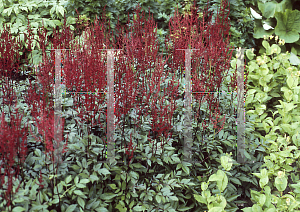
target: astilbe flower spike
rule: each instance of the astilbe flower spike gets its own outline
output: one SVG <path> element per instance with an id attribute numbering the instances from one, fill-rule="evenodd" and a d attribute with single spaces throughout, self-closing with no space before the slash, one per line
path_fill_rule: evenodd
<path id="1" fill-rule="evenodd" d="M 9 124 L 5 120 L 5 113 L 1 113 L 0 132 L 0 187 L 2 191 L 6 184 L 7 188 L 4 197 L 7 202 L 7 207 L 9 207 L 11 203 L 12 191 L 13 182 L 13 178 L 18 178 L 20 172 L 20 168 L 25 160 L 27 153 L 27 147 L 25 143 L 27 139 L 27 133 L 26 126 L 23 128 L 21 128 L 21 124 L 22 116 L 18 112 L 18 107 L 12 116 Z M 15 190 L 15 194 L 18 191 L 19 187 Z M 18 162 L 17 166 L 14 165 L 17 160 Z M 6 180 L 6 176 L 7 178 L 7 183 Z"/>
<path id="2" fill-rule="evenodd" d="M 152 119 L 152 131 L 158 133 L 154 136 L 158 138 L 162 134 L 166 135 L 171 128 L 171 119 L 175 106 L 172 95 L 170 99 L 171 106 L 162 104 L 166 102 L 167 96 L 161 96 L 161 89 L 160 85 L 169 74 L 163 68 L 166 62 L 163 62 L 162 57 L 158 55 L 158 50 L 159 48 L 157 39 L 156 28 L 152 17 L 145 20 L 143 11 L 141 18 L 140 13 L 141 8 L 139 7 L 136 11 L 136 16 L 130 28 L 130 32 L 126 31 L 125 36 L 116 36 L 124 40 L 120 43 L 125 43 L 126 47 L 124 50 L 126 54 L 121 53 L 121 57 L 118 61 L 116 69 L 117 77 L 119 83 L 116 87 L 116 115 L 120 122 L 122 115 L 125 116 L 134 105 L 137 112 L 138 121 L 142 115 L 150 115 Z M 166 89 L 164 87 L 165 95 L 167 90 L 171 93 L 176 93 L 178 86 L 174 86 L 175 79 L 173 78 Z M 126 56 L 126 62 L 122 57 Z M 148 108 L 151 108 L 151 112 L 149 112 Z M 128 34 L 132 35 L 129 38 Z M 154 143 L 154 140 L 149 139 Z M 129 64 L 135 64 L 132 66 Z"/>
<path id="3" fill-rule="evenodd" d="M 185 16 L 180 20 L 179 16 L 176 16 L 170 20 L 169 25 L 172 43 L 173 43 L 176 49 L 198 49 L 192 51 L 191 68 L 193 91 L 197 94 L 194 95 L 197 100 L 203 101 L 208 94 L 199 94 L 197 92 L 212 92 L 219 91 L 224 77 L 230 66 L 229 62 L 232 55 L 232 51 L 229 51 L 229 33 L 230 25 L 228 22 L 228 15 L 229 11 L 226 10 L 227 4 L 229 2 L 223 1 L 221 5 L 220 12 L 218 12 L 214 23 L 211 22 L 211 15 L 208 11 L 208 7 L 203 13 L 203 21 L 197 20 L 197 8 L 195 8 L 195 3 L 191 10 L 191 15 Z M 180 66 L 184 57 L 180 57 L 174 58 L 176 67 Z M 208 109 L 211 110 L 212 97 L 210 97 L 208 103 Z M 214 120 L 210 117 L 211 121 L 215 122 L 219 117 L 216 112 L 211 111 L 218 117 Z M 181 55 L 180 51 L 175 51 L 175 55 Z M 205 22 L 204 18 L 208 17 L 208 20 Z"/>

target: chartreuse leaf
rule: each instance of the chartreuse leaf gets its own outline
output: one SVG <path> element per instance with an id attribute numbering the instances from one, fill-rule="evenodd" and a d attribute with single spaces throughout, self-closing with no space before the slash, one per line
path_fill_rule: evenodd
<path id="1" fill-rule="evenodd" d="M 221 164 L 226 171 L 229 171 L 231 168 L 233 163 L 232 159 L 228 156 L 222 156 L 221 159 Z"/>
<path id="2" fill-rule="evenodd" d="M 205 198 L 200 195 L 196 194 L 193 194 L 195 199 L 199 202 L 205 204 L 207 204 L 207 202 Z"/>
<path id="3" fill-rule="evenodd" d="M 278 175 L 275 179 L 275 185 L 279 192 L 280 190 L 281 192 L 285 190 L 287 186 L 287 178 L 285 177 L 279 178 Z"/>

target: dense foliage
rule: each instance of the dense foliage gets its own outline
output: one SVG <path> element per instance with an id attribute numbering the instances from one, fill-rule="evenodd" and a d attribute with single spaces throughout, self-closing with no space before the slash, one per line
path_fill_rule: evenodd
<path id="1" fill-rule="evenodd" d="M 187 81 L 183 74 L 188 55 L 182 51 L 172 51 L 173 47 L 183 49 L 190 48 L 207 48 L 206 54 L 199 51 L 192 52 L 191 65 L 193 91 L 236 91 L 236 67 L 243 65 L 238 57 L 231 57 L 227 51 L 230 62 L 220 55 L 228 55 L 213 48 L 224 45 L 233 46 L 236 41 L 224 39 L 232 29 L 233 23 L 226 23 L 227 18 L 215 13 L 215 7 L 202 13 L 189 7 L 192 2 L 186 2 L 187 18 L 171 17 L 164 49 L 171 57 L 164 63 L 157 50 L 161 50 L 159 33 L 153 33 L 155 26 L 151 20 L 142 25 L 143 18 L 139 13 L 131 14 L 130 31 L 122 31 L 122 23 L 114 27 L 117 33 L 111 33 L 109 27 L 103 29 L 98 25 L 86 26 L 87 17 L 93 18 L 89 10 L 97 14 L 98 6 L 88 1 L 89 7 L 84 7 L 85 2 L 76 2 L 79 11 L 86 8 L 86 15 L 76 20 L 66 16 L 66 22 L 78 23 L 74 35 L 64 27 L 54 29 L 47 44 L 47 34 L 42 30 L 36 30 L 35 45 L 31 46 L 30 34 L 20 43 L 11 40 L 7 31 L 1 35 L 0 51 L 1 97 L 0 144 L 0 186 L 0 209 L 6 211 L 199 211 L 244 211 L 300 211 L 299 169 L 299 116 L 297 110 L 299 96 L 298 79 L 300 71 L 298 54 L 285 52 L 285 42 L 276 36 L 266 37 L 256 54 L 253 50 L 246 50 L 247 61 L 245 78 L 246 96 L 245 102 L 246 118 L 245 129 L 246 163 L 239 163 L 236 159 L 236 110 L 237 100 L 234 93 L 223 93 L 211 95 L 194 95 L 192 107 L 196 116 L 191 123 L 193 131 L 193 163 L 185 162 L 184 157 L 185 142 L 184 135 L 186 110 L 184 96 Z M 63 140 L 59 148 L 54 148 L 55 133 L 51 129 L 56 120 L 53 111 L 55 107 L 53 79 L 60 80 L 55 74 L 55 67 L 60 66 L 66 75 L 62 75 L 65 90 L 81 92 L 84 85 L 91 91 L 104 90 L 106 84 L 103 75 L 106 70 L 108 53 L 98 50 L 103 47 L 120 48 L 126 46 L 127 50 L 115 55 L 116 110 L 117 124 L 115 135 L 116 160 L 111 163 L 99 163 L 107 157 L 106 130 L 108 105 L 103 94 L 62 94 Z M 20 64 L 29 65 L 25 53 L 21 63 L 18 53 L 23 51 L 26 42 L 26 51 L 33 49 L 31 58 L 36 58 L 36 62 L 41 62 L 32 78 L 22 80 L 14 75 L 21 68 Z M 60 64 L 54 53 L 44 51 L 51 49 L 68 48 L 79 51 L 75 53 L 63 52 Z M 57 6 L 49 13 L 62 16 L 61 7 Z M 206 16 L 203 26 L 193 18 Z M 252 44 L 253 38 L 245 36 L 245 40 L 239 42 Z M 154 65 L 148 61 L 156 61 L 156 72 L 152 72 Z M 251 19 L 245 15 L 244 23 L 249 23 Z M 195 58 L 203 58 L 199 66 Z M 128 33 L 135 42 L 128 42 Z M 233 5 L 243 5 L 237 1 L 232 1 Z M 229 11 L 223 0 L 225 12 Z M 217 7 L 217 0 L 210 6 Z M 229 71 L 222 75 L 222 68 Z M 168 1 L 157 3 L 168 5 Z M 213 40 L 208 36 L 214 32 Z M 33 52 L 40 48 L 42 53 Z M 54 158 L 62 158 L 58 163 Z M 106 39 L 113 34 L 112 40 Z M 212 15 L 206 15 L 210 10 Z M 103 15 L 99 20 L 105 20 Z"/>

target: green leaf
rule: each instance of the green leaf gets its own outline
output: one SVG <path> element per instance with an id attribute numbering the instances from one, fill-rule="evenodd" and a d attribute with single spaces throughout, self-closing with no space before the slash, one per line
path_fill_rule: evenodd
<path id="1" fill-rule="evenodd" d="M 210 176 L 208 181 L 210 182 L 211 181 L 218 181 L 219 180 L 219 176 L 218 176 L 215 174 L 214 174 Z"/>
<path id="2" fill-rule="evenodd" d="M 33 211 L 38 210 L 39 211 L 43 211 L 43 209 L 45 209 L 49 206 L 43 205 L 36 205 L 32 207 L 31 210 Z"/>
<path id="3" fill-rule="evenodd" d="M 64 7 L 59 5 L 56 7 L 56 12 L 58 16 L 58 12 L 59 13 L 63 16 L 61 17 L 64 17 Z"/>
<path id="4" fill-rule="evenodd" d="M 75 194 L 80 196 L 84 196 L 84 193 L 80 190 L 75 190 L 74 192 Z"/>
<path id="5" fill-rule="evenodd" d="M 287 179 L 286 177 L 280 178 L 277 176 L 275 179 L 275 185 L 279 192 L 280 190 L 281 192 L 285 190 L 287 186 Z"/>
<path id="6" fill-rule="evenodd" d="M 246 49 L 246 55 L 250 61 L 251 60 L 252 60 L 255 55 L 252 51 L 248 49 L 247 51 Z"/>
<path id="7" fill-rule="evenodd" d="M 203 191 L 207 190 L 209 183 L 203 182 L 201 184 L 201 188 Z"/>
<path id="8" fill-rule="evenodd" d="M 226 171 L 229 171 L 231 169 L 233 162 L 231 158 L 227 156 L 222 156 L 221 159 L 221 164 Z"/>
<path id="9" fill-rule="evenodd" d="M 87 186 L 85 185 L 80 183 L 76 183 L 78 184 L 75 184 L 77 188 L 85 188 Z"/>
<path id="10" fill-rule="evenodd" d="M 172 201 L 178 201 L 178 198 L 175 196 L 168 196 L 168 198 Z"/>
<path id="11" fill-rule="evenodd" d="M 188 165 L 187 167 L 184 163 L 182 167 L 182 168 L 184 172 L 188 175 L 189 175 L 190 171 L 188 167 Z"/>
<path id="12" fill-rule="evenodd" d="M 17 16 L 19 12 L 19 8 L 18 7 L 14 7 L 14 11 Z"/>
<path id="13" fill-rule="evenodd" d="M 222 207 L 214 207 L 210 209 L 209 208 L 209 212 L 220 212 L 224 210 Z"/>
<path id="14" fill-rule="evenodd" d="M 74 205 L 70 205 L 67 209 L 66 212 L 73 212 L 75 209 L 77 205 L 78 204 L 72 204 Z"/>
<path id="15" fill-rule="evenodd" d="M 41 150 L 39 149 L 35 149 L 35 151 L 34 151 L 36 155 L 36 156 L 41 157 Z"/>
<path id="16" fill-rule="evenodd" d="M 275 17 L 277 21 L 277 24 L 275 28 L 275 33 L 281 38 L 279 39 L 284 39 L 286 43 L 293 43 L 299 40 L 300 24 L 300 11 L 298 10 L 294 10 L 286 9 L 285 12 L 277 12 L 275 13 Z"/>
<path id="17" fill-rule="evenodd" d="M 270 48 L 269 41 L 268 43 L 265 39 L 262 43 L 262 44 L 266 50 L 267 52 Z"/>
<path id="18" fill-rule="evenodd" d="M 238 195 L 233 195 L 227 198 L 226 197 L 227 202 L 230 202 L 234 200 L 238 197 L 240 196 L 240 194 Z"/>
<path id="19" fill-rule="evenodd" d="M 59 203 L 59 199 L 54 199 L 49 203 L 54 204 L 58 204 Z"/>
<path id="20" fill-rule="evenodd" d="M 275 12 L 284 12 L 286 8 L 287 9 L 292 9 L 292 6 L 290 1 L 288 0 L 284 0 L 279 3 L 278 3 L 275 1 L 260 3 L 262 2 L 258 2 L 258 7 L 262 14 L 265 18 L 273 18 L 275 14 Z"/>
<path id="21" fill-rule="evenodd" d="M 231 181 L 236 184 L 241 185 L 242 185 L 239 179 L 238 179 L 234 177 L 230 177 L 230 181 Z"/>
<path id="22" fill-rule="evenodd" d="M 116 185 L 114 184 L 108 184 L 108 186 L 109 186 L 113 189 L 117 189 Z"/>
<path id="23" fill-rule="evenodd" d="M 91 176 L 90 174 L 90 179 L 93 184 L 95 182 L 93 181 L 98 181 L 99 180 L 98 176 L 97 176 L 93 174 Z"/>
<path id="24" fill-rule="evenodd" d="M 103 168 L 99 170 L 98 169 L 98 173 L 103 175 L 112 174 L 105 168 Z"/>
<path id="25" fill-rule="evenodd" d="M 205 204 L 207 204 L 207 202 L 205 198 L 200 195 L 196 194 L 193 194 L 195 199 L 199 202 Z"/>
<path id="26" fill-rule="evenodd" d="M 14 207 L 12 211 L 13 212 L 21 212 L 27 210 L 22 207 L 18 206 L 16 207 Z"/>
<path id="27" fill-rule="evenodd" d="M 85 203 L 85 201 L 80 197 L 78 197 L 77 200 L 78 204 L 84 209 Z"/>
<path id="28" fill-rule="evenodd" d="M 300 60 L 297 55 L 296 55 L 292 52 L 291 51 L 289 60 L 292 65 L 299 65 L 300 64 Z"/>
<path id="29" fill-rule="evenodd" d="M 70 174 L 65 180 L 65 181 L 67 185 L 70 181 L 71 183 L 72 177 Z"/>
<path id="30" fill-rule="evenodd" d="M 56 9 L 57 5 L 55 5 L 51 8 L 50 13 L 51 17 L 52 15 Z"/>
<path id="31" fill-rule="evenodd" d="M 135 168 L 146 168 L 144 166 L 139 163 L 134 163 L 131 165 Z"/>
<path id="32" fill-rule="evenodd" d="M 263 194 L 261 194 L 259 200 L 259 205 L 262 206 L 263 206 L 266 200 L 266 196 Z"/>
<path id="33" fill-rule="evenodd" d="M 146 210 L 145 206 L 138 206 L 138 205 L 134 207 L 133 210 L 136 211 L 142 211 Z"/>
<path id="34" fill-rule="evenodd" d="M 223 172 L 224 171 L 218 170 L 217 174 L 220 179 L 220 180 L 217 181 L 217 185 L 220 191 L 223 192 L 226 188 L 228 184 L 228 179 L 227 175 Z"/>
<path id="35" fill-rule="evenodd" d="M 104 193 L 100 195 L 100 198 L 104 200 L 109 200 L 115 197 L 116 195 L 117 197 L 117 194 L 109 193 Z"/>
<path id="36" fill-rule="evenodd" d="M 109 212 L 106 208 L 102 207 L 101 207 L 94 209 L 98 212 Z"/>
<path id="37" fill-rule="evenodd" d="M 81 179 L 80 182 L 81 183 L 85 184 L 90 182 L 90 180 L 88 179 Z"/>
<path id="38" fill-rule="evenodd" d="M 161 196 L 157 194 L 156 197 L 155 197 L 157 202 L 160 203 L 161 201 Z"/>

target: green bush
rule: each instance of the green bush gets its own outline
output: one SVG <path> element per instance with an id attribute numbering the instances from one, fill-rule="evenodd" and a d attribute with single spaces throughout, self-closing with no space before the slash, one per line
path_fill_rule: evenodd
<path id="1" fill-rule="evenodd" d="M 249 86 L 248 97 L 245 103 L 247 108 L 255 110 L 249 110 L 246 114 L 250 114 L 254 121 L 254 126 L 258 130 L 254 132 L 261 140 L 261 144 L 265 143 L 264 148 L 265 153 L 264 162 L 259 173 L 253 173 L 259 180 L 261 191 L 251 190 L 251 198 L 254 203 L 253 207 L 244 208 L 243 211 L 248 212 L 253 211 L 257 212 L 262 211 L 298 211 L 300 208 L 300 196 L 299 183 L 300 165 L 299 161 L 300 153 L 299 124 L 300 116 L 300 112 L 298 108 L 299 91 L 298 80 L 300 73 L 299 59 L 292 53 L 282 54 L 279 45 L 275 44 L 270 45 L 267 40 L 271 39 L 275 36 L 270 36 L 262 42 L 266 52 L 261 56 L 255 57 L 252 51 L 247 51 L 247 56 L 250 60 L 248 67 L 249 72 L 248 79 Z M 284 44 L 281 40 L 277 43 Z M 276 36 L 275 40 L 276 44 L 278 40 Z"/>

